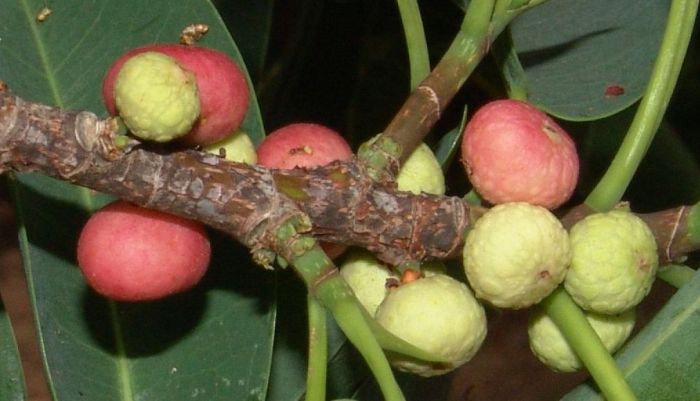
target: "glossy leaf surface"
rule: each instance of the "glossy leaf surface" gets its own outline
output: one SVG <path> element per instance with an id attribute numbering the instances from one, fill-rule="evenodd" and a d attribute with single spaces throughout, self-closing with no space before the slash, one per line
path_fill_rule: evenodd
<path id="1" fill-rule="evenodd" d="M 194 291 L 158 302 L 125 304 L 108 301 L 89 290 L 75 265 L 75 244 L 80 229 L 89 213 L 110 200 L 105 196 L 44 177 L 29 174 L 18 176 L 13 184 L 20 230 L 20 244 L 32 299 L 37 313 L 40 346 L 45 354 L 50 388 L 56 400 L 96 399 L 103 400 L 264 399 L 267 390 L 275 313 L 274 276 L 253 266 L 246 250 L 232 241 L 213 233 L 214 257 L 205 280 Z M 100 98 L 101 80 L 112 60 L 130 48 L 154 42 L 177 42 L 181 29 L 192 23 L 207 23 L 210 31 L 199 44 L 223 50 L 242 64 L 240 55 L 214 7 L 208 1 L 65 1 L 48 3 L 52 13 L 41 23 L 34 18 L 47 2 L 1 0 L 0 40 L 0 75 L 15 93 L 23 98 L 67 108 L 82 108 L 106 115 Z M 257 105 L 254 100 L 243 127 L 257 143 L 264 134 Z"/>
<path id="2" fill-rule="evenodd" d="M 641 1 L 635 0 L 596 0 L 583 2 L 574 0 L 550 0 L 517 18 L 512 29 L 514 43 L 526 73 L 530 100 L 555 116 L 571 120 L 590 120 L 610 115 L 627 107 L 639 98 L 645 89 L 661 41 L 670 2 L 666 0 Z"/>
<path id="3" fill-rule="evenodd" d="M 25 387 L 23 371 L 17 346 L 9 317 L 4 307 L 0 297 L 0 400 L 7 401 L 21 401 L 25 400 Z"/>

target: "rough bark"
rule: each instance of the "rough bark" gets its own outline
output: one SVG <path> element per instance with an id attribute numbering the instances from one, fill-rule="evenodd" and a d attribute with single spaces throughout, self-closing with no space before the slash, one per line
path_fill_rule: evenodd
<path id="1" fill-rule="evenodd" d="M 680 263 L 684 262 L 686 255 L 694 250 L 698 249 L 698 243 L 692 240 L 688 231 L 688 218 L 692 208 L 687 206 L 681 206 L 653 213 L 639 215 L 650 227 L 654 233 L 656 240 L 660 264 L 675 263 Z"/>
<path id="2" fill-rule="evenodd" d="M 397 191 L 393 184 L 373 183 L 356 160 L 313 169 L 276 170 L 225 161 L 217 156 L 192 150 L 170 152 L 131 139 L 121 148 L 115 144 L 117 127 L 113 119 L 100 120 L 94 114 L 83 111 L 66 111 L 25 101 L 10 94 L 3 85 L 0 89 L 0 171 L 38 172 L 113 195 L 146 207 L 166 211 L 200 221 L 229 234 L 253 250 L 275 249 L 274 227 L 293 216 L 303 220 L 307 213 L 314 225 L 314 235 L 323 240 L 359 246 L 372 250 L 384 261 L 393 264 L 416 260 L 444 259 L 459 254 L 464 230 L 469 224 L 468 207 L 457 198 L 413 195 Z"/>
<path id="3" fill-rule="evenodd" d="M 267 266 L 271 261 L 268 250 L 280 252 L 274 229 L 292 217 L 302 221 L 311 218 L 313 235 L 320 240 L 358 246 L 374 252 L 383 261 L 395 265 L 405 262 L 449 259 L 460 255 L 465 235 L 471 223 L 487 209 L 470 206 L 457 197 L 412 194 L 398 191 L 393 183 L 372 181 L 356 159 L 311 169 L 275 170 L 226 161 L 217 156 L 193 150 L 170 151 L 131 139 L 117 147 L 117 124 L 111 119 L 101 120 L 92 113 L 84 111 L 67 111 L 26 101 L 12 95 L 4 84 L 0 83 L 0 173 L 9 171 L 24 172 L 35 171 L 116 196 L 143 206 L 169 212 L 200 221 L 230 235 L 251 249 L 258 262 Z M 650 226 L 658 239 L 660 259 L 663 263 L 677 261 L 700 245 L 689 239 L 685 223 L 690 207 L 680 207 L 641 216 Z M 594 211 L 580 205 L 562 219 L 567 227 Z"/>
<path id="4" fill-rule="evenodd" d="M 464 234 L 477 210 L 472 210 L 460 198 L 454 197 L 419 195 L 398 191 L 394 183 L 377 183 L 369 179 L 362 166 L 354 160 L 347 162 L 336 162 L 320 168 L 284 171 L 276 170 L 273 174 L 280 188 L 293 187 L 296 192 L 295 197 L 300 207 L 313 221 L 315 236 L 324 241 L 360 246 L 374 252 L 384 261 L 393 264 L 417 260 L 421 261 L 451 258 L 461 253 Z"/>
<path id="5" fill-rule="evenodd" d="M 113 119 L 101 120 L 94 114 L 83 111 L 66 111 L 25 101 L 10 94 L 4 84 L 0 89 L 0 171 L 35 171 L 76 184 L 113 195 L 146 207 L 170 212 L 200 221 L 230 234 L 254 251 L 274 248 L 273 228 L 295 215 L 303 219 L 303 214 L 292 201 L 277 191 L 271 172 L 265 169 L 226 162 L 214 155 L 192 151 L 165 153 L 158 149 L 148 150 L 141 143 L 132 140 L 122 147 L 116 146 L 117 126 Z"/>

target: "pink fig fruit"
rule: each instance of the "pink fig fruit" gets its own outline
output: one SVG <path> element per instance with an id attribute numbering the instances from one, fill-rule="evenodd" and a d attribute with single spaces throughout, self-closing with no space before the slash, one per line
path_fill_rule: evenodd
<path id="1" fill-rule="evenodd" d="M 118 58 L 110 67 L 103 81 L 102 95 L 106 108 L 111 115 L 118 115 L 114 94 L 115 81 L 125 62 L 135 55 L 146 52 L 159 52 L 173 58 L 186 70 L 195 75 L 200 101 L 200 116 L 189 133 L 181 140 L 190 145 L 208 145 L 219 141 L 230 135 L 239 128 L 249 108 L 250 94 L 244 72 L 229 56 L 222 52 L 210 48 L 172 44 L 152 44 L 130 50 Z"/>
<path id="2" fill-rule="evenodd" d="M 512 100 L 497 100 L 489 103 L 477 110 L 465 128 L 461 146 L 462 163 L 473 186 L 484 199 L 493 204 L 512 202 L 525 202 L 551 209 L 557 208 L 570 198 L 576 186 L 579 172 L 579 160 L 574 142 L 567 132 L 545 113 L 532 105 L 522 101 Z"/>
<path id="3" fill-rule="evenodd" d="M 106 206 L 93 214 L 82 229 L 77 245 L 77 259 L 79 267 L 89 285 L 97 292 L 109 298 L 121 301 L 137 301 L 154 300 L 185 291 L 197 284 L 206 272 L 210 260 L 211 246 L 204 227 L 201 223 L 159 211 L 143 208 L 124 201 L 117 201 Z"/>

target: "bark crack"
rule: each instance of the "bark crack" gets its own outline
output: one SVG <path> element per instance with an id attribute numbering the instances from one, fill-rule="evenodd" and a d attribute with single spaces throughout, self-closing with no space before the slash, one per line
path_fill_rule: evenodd
<path id="1" fill-rule="evenodd" d="M 120 136 L 114 119 L 101 120 L 91 113 L 83 111 L 66 111 L 22 100 L 12 95 L 0 82 L 0 172 L 38 172 L 118 197 L 133 203 L 200 221 L 233 237 L 252 250 L 254 259 L 268 266 L 276 253 L 286 253 L 274 231 L 289 221 L 303 222 L 299 233 L 313 235 L 317 240 L 361 247 L 374 253 L 384 262 L 395 266 L 408 263 L 460 257 L 465 235 L 469 227 L 486 209 L 469 205 L 460 198 L 399 192 L 394 182 L 371 180 L 367 168 L 357 158 L 316 168 L 280 170 L 229 162 L 215 155 L 191 150 L 168 150 L 161 145 L 152 145 Z M 688 238 L 687 225 L 688 207 L 639 216 L 647 221 L 660 244 L 660 259 L 671 260 L 700 246 Z M 584 207 L 578 207 L 562 220 L 568 226 L 592 211 Z"/>

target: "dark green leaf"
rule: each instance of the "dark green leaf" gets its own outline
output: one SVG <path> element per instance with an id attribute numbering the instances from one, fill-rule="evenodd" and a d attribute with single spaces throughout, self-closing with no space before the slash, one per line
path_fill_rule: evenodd
<path id="1" fill-rule="evenodd" d="M 87 3 L 77 0 L 68 0 L 60 2 L 1 0 L 3 15 L 0 25 L 0 76 L 16 94 L 27 99 L 70 109 L 87 109 L 106 116 L 100 94 L 101 82 L 110 64 L 120 55 L 131 48 L 156 42 L 177 42 L 182 28 L 193 23 L 209 24 L 210 31 L 199 44 L 224 51 L 244 65 L 240 54 L 221 19 L 211 4 L 205 0 L 169 1 L 103 0 Z M 257 144 L 264 134 L 256 99 L 251 99 L 251 109 L 242 126 Z M 53 11 L 43 23 L 35 21 L 36 14 L 48 3 Z"/>
<path id="2" fill-rule="evenodd" d="M 50 386 L 57 400 L 121 400 L 125 399 L 178 400 L 189 398 L 212 400 L 263 400 L 267 391 L 275 313 L 274 276 L 253 266 L 246 250 L 213 232 L 214 257 L 207 277 L 194 291 L 158 302 L 123 304 L 108 301 L 89 291 L 75 264 L 74 249 L 79 230 L 90 212 L 110 199 L 104 196 L 41 176 L 20 175 L 13 184 L 20 230 L 20 244 L 32 299 L 37 312 L 36 319 Z M 155 42 L 176 42 L 182 28 L 191 23 L 207 23 L 211 29 L 200 44 L 224 51 L 242 63 L 239 53 L 216 11 L 209 2 L 200 0 L 173 1 L 104 0 L 89 2 L 66 0 L 58 2 L 0 0 L 3 17 L 0 21 L 0 77 L 21 97 L 62 107 L 86 109 L 105 115 L 100 96 L 101 79 L 112 61 L 129 48 Z M 254 98 L 243 126 L 256 143 L 265 135 Z M 45 21 L 38 23 L 34 17 L 47 4 L 52 12 Z"/>
<path id="3" fill-rule="evenodd" d="M 512 28 L 515 45 L 527 75 L 530 100 L 555 116 L 571 120 L 588 120 L 610 115 L 627 107 L 638 99 L 645 89 L 664 29 L 669 6 L 669 0 L 640 1 L 636 0 L 599 0 L 589 1 L 565 0 L 550 0 L 516 18 Z"/>
<path id="4" fill-rule="evenodd" d="M 700 330 L 700 275 L 696 274 L 694 279 L 679 290 L 648 325 L 626 346 L 618 353 L 617 360 L 631 386 L 640 399 L 649 400 L 695 400 L 700 392 L 700 371 L 696 368 L 700 362 L 700 349 L 697 345 L 697 335 Z M 593 386 L 588 384 L 578 387 L 563 399 L 571 401 L 596 400 L 602 399 Z"/>
<path id="5" fill-rule="evenodd" d="M 306 289 L 301 281 L 289 272 L 279 272 L 278 276 L 279 290 L 279 299 L 275 331 L 274 348 L 267 401 L 295 401 L 302 400 L 305 389 L 305 381 L 307 364 L 306 360 L 308 349 L 307 345 L 308 337 L 308 322 L 306 308 Z"/>
<path id="6" fill-rule="evenodd" d="M 7 401 L 24 401 L 26 397 L 25 383 L 20 358 L 11 323 L 0 298 L 0 400 Z"/>
<path id="7" fill-rule="evenodd" d="M 468 112 L 466 107 L 465 107 L 460 125 L 451 130 L 444 135 L 435 146 L 434 151 L 436 157 L 444 172 L 448 170 L 455 155 L 458 151 L 465 125 L 466 125 Z"/>
<path id="8" fill-rule="evenodd" d="M 305 393 L 307 347 L 308 335 L 306 304 L 306 289 L 297 278 L 289 274 L 284 274 L 280 279 L 280 300 L 286 300 L 279 304 L 273 360 L 268 401 L 302 401 Z M 328 326 L 328 399 L 339 398 L 351 395 L 365 382 L 374 380 L 360 355 L 348 341 L 329 313 L 327 322 Z"/>
<path id="9" fill-rule="evenodd" d="M 215 255 L 206 278 L 194 291 L 158 302 L 135 304 L 120 304 L 105 300 L 89 291 L 74 264 L 74 248 L 79 230 L 87 215 L 75 193 L 66 190 L 66 184 L 43 177 L 24 176 L 14 185 L 20 219 L 20 243 L 32 297 L 38 312 L 38 329 L 48 368 L 48 377 L 58 400 L 79 398 L 106 400 L 148 396 L 152 399 L 179 399 L 198 395 L 211 400 L 237 398 L 265 399 L 275 313 L 272 301 L 273 276 L 252 266 L 244 249 L 213 234 Z M 90 381 L 83 380 L 86 370 L 90 372 Z"/>

